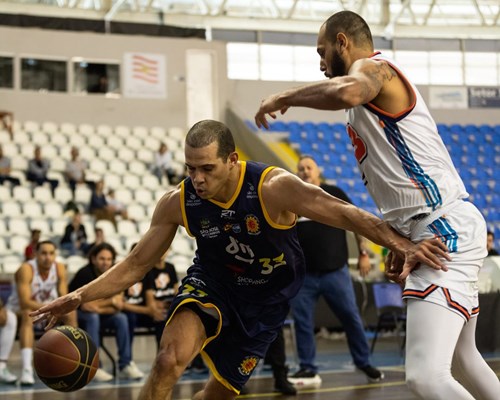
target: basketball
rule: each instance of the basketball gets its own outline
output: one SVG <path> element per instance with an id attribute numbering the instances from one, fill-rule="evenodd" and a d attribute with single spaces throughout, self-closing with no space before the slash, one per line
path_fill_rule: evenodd
<path id="1" fill-rule="evenodd" d="M 37 342 L 34 349 L 34 367 L 38 376 L 44 384 L 54 390 L 65 392 L 75 391 L 87 385 L 93 378 L 99 366 L 98 352 L 96 347 L 92 340 L 84 330 L 70 326 L 60 326 L 46 332 Z"/>

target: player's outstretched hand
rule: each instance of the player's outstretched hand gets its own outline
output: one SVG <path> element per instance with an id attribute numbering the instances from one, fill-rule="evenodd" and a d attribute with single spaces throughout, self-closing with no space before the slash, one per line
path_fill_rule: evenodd
<path id="1" fill-rule="evenodd" d="M 272 95 L 262 101 L 259 109 L 255 116 L 255 122 L 258 128 L 264 127 L 269 130 L 269 124 L 266 118 L 267 113 L 271 118 L 276 119 L 276 111 L 280 111 L 282 115 L 288 110 L 289 106 L 283 105 L 280 100 L 278 95 Z"/>
<path id="2" fill-rule="evenodd" d="M 46 325 L 45 330 L 48 330 L 53 327 L 62 316 L 78 308 L 81 303 L 81 296 L 75 292 L 68 293 L 70 294 L 62 296 L 34 311 L 29 314 L 33 319 L 34 324 L 41 321 L 46 321 Z"/>
<path id="3" fill-rule="evenodd" d="M 437 270 L 447 271 L 448 269 L 443 260 L 451 261 L 447 246 L 438 238 L 427 239 L 413 245 L 405 251 L 405 255 L 404 264 L 394 253 L 386 259 L 386 274 L 391 280 L 390 276 L 393 276 L 399 272 L 397 279 L 391 279 L 397 282 L 403 282 L 411 272 L 421 264 L 423 264 Z"/>

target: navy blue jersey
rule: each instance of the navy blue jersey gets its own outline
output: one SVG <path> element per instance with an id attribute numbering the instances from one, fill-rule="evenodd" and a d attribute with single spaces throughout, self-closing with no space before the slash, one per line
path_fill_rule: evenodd
<path id="1" fill-rule="evenodd" d="M 271 220 L 263 203 L 261 194 L 262 184 L 267 173 L 274 168 L 263 164 L 249 161 L 241 163 L 241 173 L 236 192 L 230 200 L 225 204 L 212 200 L 206 200 L 198 197 L 191 181 L 188 177 L 181 185 L 181 203 L 184 225 L 189 234 L 197 239 L 197 249 L 193 267 L 188 270 L 188 274 L 200 273 L 211 278 L 220 288 L 248 302 L 263 304 L 278 303 L 289 299 L 295 295 L 302 283 L 305 271 L 305 265 L 302 251 L 297 236 L 295 224 L 288 226 L 276 224 Z"/>

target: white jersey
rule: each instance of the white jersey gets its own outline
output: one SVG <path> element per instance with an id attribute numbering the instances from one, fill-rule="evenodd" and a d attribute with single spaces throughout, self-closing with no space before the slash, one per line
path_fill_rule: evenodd
<path id="1" fill-rule="evenodd" d="M 413 217 L 429 214 L 446 205 L 468 197 L 465 187 L 454 166 L 446 148 L 438 133 L 436 124 L 416 87 L 406 79 L 404 75 L 394 62 L 386 58 L 379 53 L 375 53 L 371 58 L 375 60 L 384 60 L 388 62 L 411 91 L 412 95 L 412 103 L 409 108 L 395 115 L 387 113 L 370 103 L 352 108 L 347 110 L 347 129 L 353 145 L 363 180 L 375 203 L 388 223 L 404 235 L 410 236 Z"/>
<path id="2" fill-rule="evenodd" d="M 59 297 L 58 294 L 58 276 L 56 263 L 53 263 L 50 268 L 49 273 L 46 279 L 43 279 L 39 272 L 39 271 L 36 259 L 27 261 L 27 263 L 31 266 L 33 273 L 33 278 L 31 282 L 31 299 L 41 303 L 47 303 Z M 16 286 L 14 283 L 13 291 L 8 300 L 8 308 L 16 312 L 20 310 L 19 299 Z"/>

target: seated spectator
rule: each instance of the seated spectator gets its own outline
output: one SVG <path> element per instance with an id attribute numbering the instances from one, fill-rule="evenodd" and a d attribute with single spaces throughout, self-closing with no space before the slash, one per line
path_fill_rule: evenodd
<path id="1" fill-rule="evenodd" d="M 15 280 L 16 288 L 8 299 L 7 308 L 17 314 L 20 319 L 19 337 L 20 341 L 22 365 L 21 385 L 34 385 L 34 380 L 32 364 L 34 338 L 34 328 L 43 330 L 43 326 L 39 324 L 34 325 L 29 313 L 40 308 L 45 304 L 59 297 L 68 293 L 66 269 L 62 263 L 56 262 L 56 245 L 52 242 L 47 240 L 39 242 L 36 248 L 36 259 L 24 262 L 15 273 Z M 72 312 L 62 317 L 62 322 L 67 325 L 76 326 L 76 314 Z"/>
<path id="2" fill-rule="evenodd" d="M 38 229 L 32 229 L 31 232 L 30 242 L 29 243 L 25 249 L 25 261 L 27 261 L 31 260 L 35 258 L 36 250 L 37 245 L 40 239 L 41 231 Z"/>
<path id="3" fill-rule="evenodd" d="M 110 189 L 108 192 L 108 196 L 106 198 L 109 207 L 114 211 L 115 215 L 119 215 L 121 218 L 126 220 L 129 219 L 127 209 L 124 203 L 115 198 L 115 193 L 114 189 Z"/>
<path id="4" fill-rule="evenodd" d="M 118 353 L 119 377 L 127 379 L 141 379 L 144 375 L 132 360 L 128 320 L 126 316 L 122 311 L 124 307 L 123 293 L 109 298 L 83 303 L 78 310 L 78 320 L 81 325 L 90 335 L 97 347 L 101 347 L 100 334 L 105 328 L 114 330 Z M 115 249 L 109 243 L 102 243 L 92 248 L 89 257 L 89 263 L 76 273 L 69 286 L 71 291 L 76 290 L 97 278 L 109 269 L 113 265 L 116 255 Z M 112 381 L 113 376 L 100 367 L 94 379 L 98 381 Z"/>
<path id="5" fill-rule="evenodd" d="M 17 178 L 10 176 L 11 170 L 11 163 L 10 159 L 3 154 L 3 149 L 1 145 L 0 146 L 0 185 L 4 183 L 5 181 L 10 182 L 12 186 L 16 186 L 20 185 L 20 180 Z"/>
<path id="6" fill-rule="evenodd" d="M 85 255 L 88 249 L 87 236 L 84 226 L 81 221 L 82 216 L 80 212 L 75 212 L 70 223 L 66 226 L 65 231 L 60 243 L 61 249 L 65 251 L 69 255 Z"/>
<path id="7" fill-rule="evenodd" d="M 166 144 L 162 142 L 160 145 L 159 150 L 154 154 L 155 161 L 151 168 L 152 173 L 157 176 L 161 185 L 164 176 L 168 178 L 167 184 L 176 184 L 178 180 L 175 170 L 173 167 L 173 157 Z"/>
<path id="8" fill-rule="evenodd" d="M 37 185 L 43 185 L 46 181 L 50 184 L 53 196 L 55 189 L 59 184 L 58 180 L 48 178 L 47 176 L 50 166 L 49 160 L 42 158 L 41 150 L 41 146 L 36 146 L 34 152 L 34 158 L 28 161 L 27 179 Z"/>
<path id="9" fill-rule="evenodd" d="M 498 251 L 494 248 L 494 243 L 495 237 L 493 232 L 488 230 L 487 233 L 487 247 L 488 255 L 486 256 L 497 256 L 499 255 Z"/>
<path id="10" fill-rule="evenodd" d="M 167 253 L 165 253 L 152 270 L 148 272 L 141 282 L 139 282 L 127 290 L 125 294 L 125 310 L 129 319 L 129 328 L 131 332 L 131 338 L 133 338 L 133 332 L 135 327 L 139 326 L 150 327 L 154 327 L 157 345 L 158 348 L 166 321 L 166 313 L 170 303 L 178 290 L 179 283 L 176 271 L 174 265 L 165 261 Z"/>
<path id="11" fill-rule="evenodd" d="M 73 192 L 73 197 L 76 189 L 76 185 L 85 183 L 91 190 L 95 187 L 95 182 L 91 181 L 85 179 L 85 171 L 88 167 L 87 162 L 79 157 L 79 151 L 77 147 L 71 147 L 71 160 L 67 161 L 65 171 L 65 176 L 72 192 Z"/>
<path id="12" fill-rule="evenodd" d="M 93 247 L 104 242 L 105 242 L 105 238 L 103 229 L 98 227 L 95 227 L 94 229 L 94 233 L 95 237 L 94 242 L 88 245 L 87 256 L 87 258 L 89 254 Z"/>
<path id="13" fill-rule="evenodd" d="M 14 120 L 13 113 L 8 111 L 1 111 L 0 109 L 0 126 L 2 126 L 6 129 L 10 136 L 10 139 L 13 140 L 13 124 Z"/>
<path id="14" fill-rule="evenodd" d="M 91 197 L 89 208 L 89 212 L 94 216 L 96 221 L 99 220 L 108 220 L 112 222 L 116 230 L 116 220 L 114 207 L 110 206 L 106 197 L 104 193 L 104 180 L 99 180 L 96 184 Z"/>
<path id="15" fill-rule="evenodd" d="M 17 327 L 17 317 L 13 312 L 5 307 L 1 298 L 0 299 L 0 383 L 9 384 L 13 384 L 17 382 L 17 377 L 9 371 L 7 364 L 15 339 Z"/>

